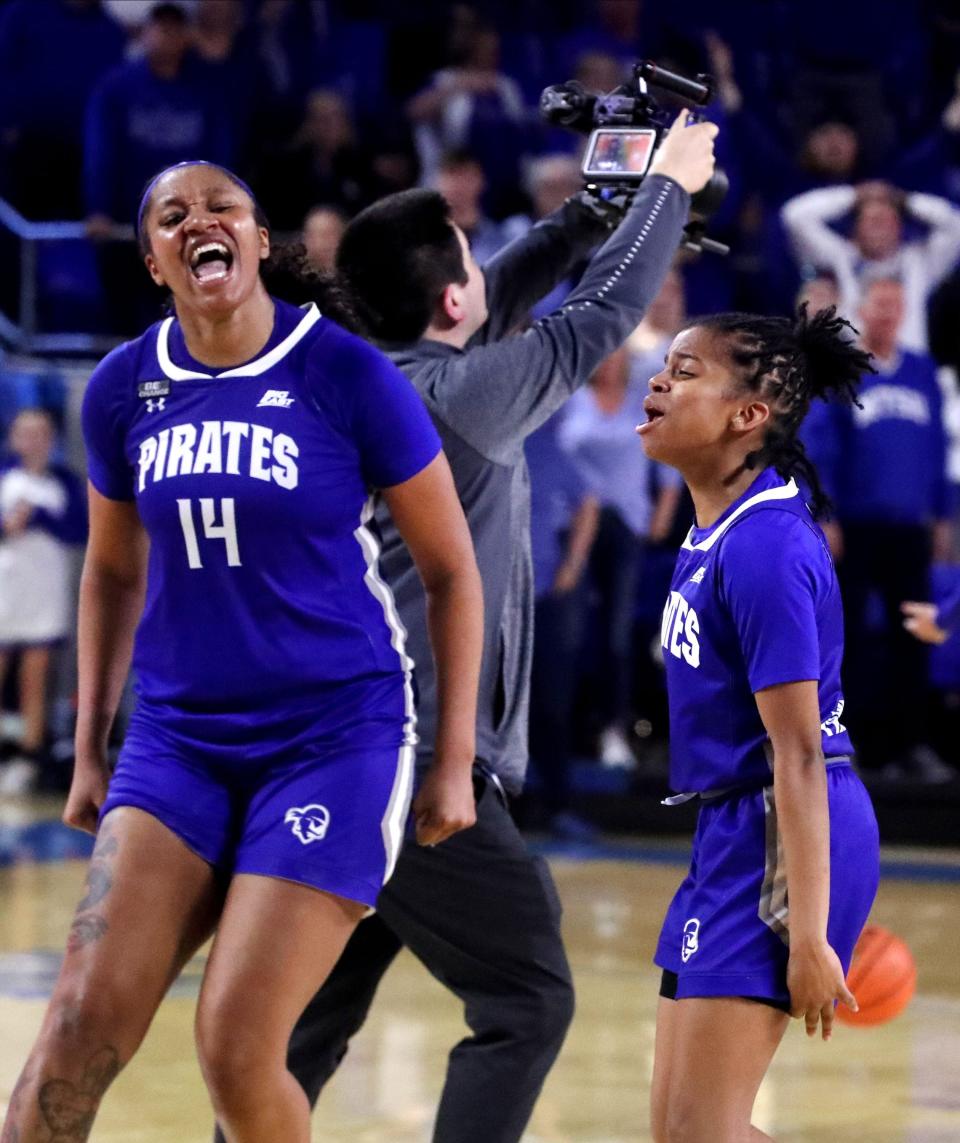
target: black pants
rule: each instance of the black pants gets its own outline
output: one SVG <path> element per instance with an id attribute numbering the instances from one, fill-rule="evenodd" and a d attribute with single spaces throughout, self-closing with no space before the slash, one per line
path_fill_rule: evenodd
<path id="1" fill-rule="evenodd" d="M 496 787 L 486 784 L 478 800 L 478 824 L 432 849 L 406 842 L 393 875 L 378 898 L 377 913 L 361 922 L 329 978 L 305 1011 L 291 1037 L 288 1065 L 313 1104 L 347 1052 L 350 1037 L 362 1027 L 380 981 L 401 947 L 407 946 L 437 980 L 462 1000 L 471 1034 L 452 1049 L 433 1136 L 435 1143 L 515 1143 L 521 1138 L 545 1078 L 560 1049 L 573 1014 L 573 987 L 560 932 L 561 906 L 546 862 L 529 853 Z"/>
<path id="2" fill-rule="evenodd" d="M 570 802 L 570 776 L 572 713 L 586 605 L 584 584 L 564 594 L 546 593 L 537 599 L 535 607 L 534 646 L 530 698 L 530 745 L 531 761 L 541 782 L 541 801 L 547 812 L 553 814 L 568 809 Z"/>
<path id="3" fill-rule="evenodd" d="M 859 758 L 869 767 L 901 758 L 912 749 L 929 741 L 928 647 L 903 630 L 900 605 L 903 601 L 928 599 L 931 555 L 930 534 L 926 527 L 877 523 L 863 524 L 843 523 L 844 555 L 838 567 L 845 617 L 845 654 L 844 687 L 849 703 L 843 719 L 850 727 Z M 867 608 L 872 594 L 883 604 L 883 632 L 870 631 Z"/>
<path id="4" fill-rule="evenodd" d="M 605 506 L 601 511 L 597 534 L 590 556 L 590 572 L 593 585 L 599 596 L 598 613 L 595 620 L 600 637 L 600 663 L 596 701 L 605 725 L 615 724 L 625 731 L 631 721 L 634 669 L 634 649 L 633 634 L 638 585 L 644 549 L 643 541 L 630 529 L 616 509 Z"/>

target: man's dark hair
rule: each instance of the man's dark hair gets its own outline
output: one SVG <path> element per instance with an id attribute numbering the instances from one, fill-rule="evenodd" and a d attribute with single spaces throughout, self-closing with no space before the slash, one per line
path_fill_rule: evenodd
<path id="1" fill-rule="evenodd" d="M 463 286 L 468 278 L 458 238 L 450 221 L 450 207 L 438 191 L 415 189 L 391 195 L 366 208 L 349 223 L 338 247 L 336 266 L 354 298 L 364 322 L 378 342 L 406 343 L 418 340 L 426 330 L 445 288 L 453 282 Z"/>

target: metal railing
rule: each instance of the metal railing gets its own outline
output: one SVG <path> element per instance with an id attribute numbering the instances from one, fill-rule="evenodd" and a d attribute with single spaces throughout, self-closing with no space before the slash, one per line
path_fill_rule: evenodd
<path id="1" fill-rule="evenodd" d="M 19 270 L 18 313 L 15 317 L 0 308 L 0 339 L 9 349 L 26 354 L 53 354 L 91 356 L 107 352 L 122 339 L 118 336 L 80 331 L 44 332 L 41 327 L 40 314 L 39 250 L 42 243 L 72 241 L 90 243 L 84 223 L 64 221 L 30 222 L 5 200 L 0 199 L 0 237 L 7 233 L 19 242 Z M 107 241 L 133 242 L 134 237 L 132 228 L 117 226 Z"/>

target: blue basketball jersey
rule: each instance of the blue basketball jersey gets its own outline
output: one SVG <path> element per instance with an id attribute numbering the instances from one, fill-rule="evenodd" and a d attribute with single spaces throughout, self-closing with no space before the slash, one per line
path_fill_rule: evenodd
<path id="1" fill-rule="evenodd" d="M 374 490 L 404 482 L 432 462 L 441 447 L 437 433 L 410 381 L 375 348 L 321 316 L 314 305 L 301 309 L 277 300 L 273 336 L 255 359 L 237 367 L 216 371 L 190 358 L 176 318 L 168 318 L 110 354 L 91 376 L 82 409 L 91 483 L 107 498 L 134 501 L 150 539 L 147 597 L 133 652 L 139 705 L 157 719 L 209 717 L 220 728 L 275 723 L 287 712 L 310 707 L 323 692 L 330 720 L 349 717 L 331 698 L 331 688 L 347 681 L 406 676 L 407 736 L 412 736 L 413 701 L 402 625 L 378 569 L 378 539 L 372 527 Z M 251 725 L 250 712 L 264 712 Z"/>
<path id="2" fill-rule="evenodd" d="M 774 469 L 766 469 L 710 528 L 692 528 L 680 550 L 662 620 L 661 641 L 668 682 L 671 750 L 670 781 L 674 790 L 703 792 L 770 778 L 769 742 L 757 709 L 754 693 L 774 685 L 807 680 L 818 680 L 823 751 L 827 758 L 852 754 L 851 742 L 841 720 L 844 705 L 840 677 L 843 643 L 842 605 L 832 560 L 824 539 L 794 481 L 784 482 Z"/>

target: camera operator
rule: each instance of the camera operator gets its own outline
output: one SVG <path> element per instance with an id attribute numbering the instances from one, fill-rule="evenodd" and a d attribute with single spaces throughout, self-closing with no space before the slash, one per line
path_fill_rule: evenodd
<path id="1" fill-rule="evenodd" d="M 545 862 L 529 854 L 508 810 L 508 797 L 521 791 L 527 759 L 527 699 L 532 649 L 533 592 L 529 532 L 529 487 L 522 444 L 635 328 L 669 269 L 687 220 L 690 198 L 712 174 L 714 124 L 687 125 L 684 111 L 665 136 L 648 175 L 615 230 L 593 256 L 579 285 L 561 308 L 511 337 L 534 305 L 604 238 L 611 226 L 584 195 L 576 196 L 479 269 L 441 196 L 427 189 L 403 192 L 375 203 L 349 223 L 338 252 L 337 267 L 354 292 L 376 338 L 419 390 L 439 429 L 473 536 L 485 592 L 485 642 L 477 724 L 477 825 L 433 850 L 406 841 L 394 875 L 379 898 L 377 914 L 362 922 L 339 963 L 294 1030 L 289 1065 L 313 1101 L 362 1025 L 380 979 L 400 948 L 406 945 L 463 1003 L 472 1034 L 453 1049 L 435 1128 L 436 1143 L 512 1143 L 519 1140 L 573 1015 L 573 988 L 560 933 L 560 904 Z M 420 762 L 428 761 L 436 730 L 436 685 L 427 637 L 425 596 L 409 555 L 386 514 L 377 510 L 384 539 L 381 567 L 394 592 L 418 671 Z"/>

